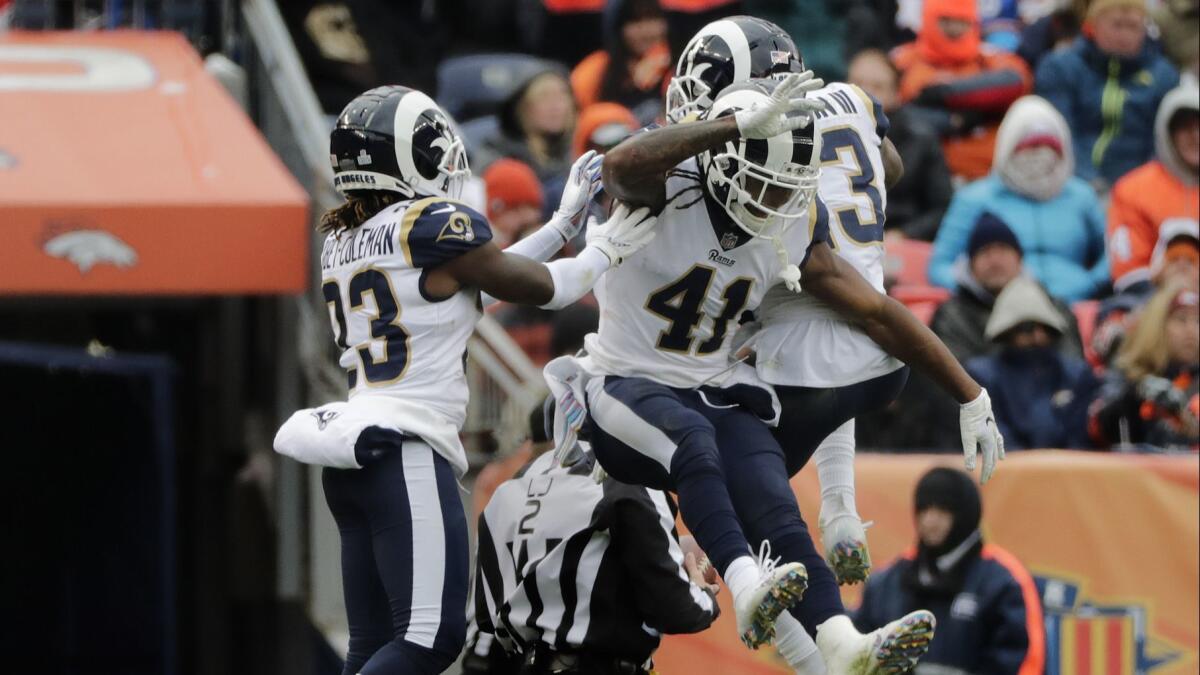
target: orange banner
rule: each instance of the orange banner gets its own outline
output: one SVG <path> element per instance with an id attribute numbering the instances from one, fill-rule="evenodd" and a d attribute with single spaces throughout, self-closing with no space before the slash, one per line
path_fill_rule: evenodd
<path id="1" fill-rule="evenodd" d="M 192 294 L 302 292 L 308 280 L 307 197 L 236 103 L 206 71 L 192 46 L 179 34 L 132 31 L 90 33 L 10 33 L 0 38 L 0 217 L 5 243 L 0 248 L 0 294 Z"/>
<path id="2" fill-rule="evenodd" d="M 984 538 L 1014 553 L 1036 578 L 1045 609 L 1047 675 L 1194 675 L 1200 662 L 1200 461 L 1195 457 L 1162 457 L 1045 451 L 1010 453 L 984 491 Z M 863 519 L 876 521 L 869 531 L 872 558 L 884 565 L 915 541 L 912 520 L 912 494 L 919 476 L 935 465 L 959 466 L 961 461 L 952 456 L 863 455 L 857 459 L 858 506 Z M 655 659 L 661 675 L 686 675 L 694 673 L 764 675 L 790 672 L 770 647 L 751 652 L 737 641 L 728 593 L 722 592 L 721 603 L 725 611 L 714 627 L 698 635 L 666 637 Z M 814 529 L 820 494 L 814 470 L 808 469 L 792 481 L 802 510 Z M 861 584 L 842 591 L 848 607 L 857 605 Z"/>

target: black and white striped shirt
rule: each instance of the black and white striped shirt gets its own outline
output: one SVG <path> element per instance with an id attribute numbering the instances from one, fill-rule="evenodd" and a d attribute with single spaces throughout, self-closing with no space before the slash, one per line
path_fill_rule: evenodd
<path id="1" fill-rule="evenodd" d="M 710 595 L 690 581 L 682 567 L 683 557 L 674 528 L 674 517 L 666 493 L 620 483 L 610 479 L 599 485 L 590 477 L 591 464 L 583 463 L 570 468 L 557 467 L 549 452 L 530 463 L 521 474 L 499 486 L 479 520 L 475 580 L 475 618 L 480 632 L 493 633 L 509 651 L 527 652 L 539 642 L 558 650 L 582 650 L 642 662 L 658 647 L 660 633 L 692 633 L 706 629 L 718 615 L 717 605 Z"/>

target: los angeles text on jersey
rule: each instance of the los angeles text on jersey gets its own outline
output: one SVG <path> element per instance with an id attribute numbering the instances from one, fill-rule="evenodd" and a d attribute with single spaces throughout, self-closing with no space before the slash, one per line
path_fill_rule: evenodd
<path id="1" fill-rule="evenodd" d="M 394 253 L 395 232 L 397 224 L 393 222 L 373 227 L 360 227 L 348 234 L 326 237 L 321 256 L 321 269 L 325 270 L 349 264 L 368 257 L 390 255 Z"/>

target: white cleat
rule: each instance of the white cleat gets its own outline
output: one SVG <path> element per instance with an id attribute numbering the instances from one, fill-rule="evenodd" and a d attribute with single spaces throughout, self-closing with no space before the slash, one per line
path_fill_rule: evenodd
<path id="1" fill-rule="evenodd" d="M 899 675 L 911 673 L 922 656 L 927 652 L 935 630 L 935 618 L 929 611 L 917 610 L 867 635 L 856 632 L 847 617 L 835 617 L 819 627 L 816 641 L 829 673 L 841 675 Z"/>
<path id="2" fill-rule="evenodd" d="M 753 649 L 771 641 L 775 634 L 775 621 L 780 614 L 800 601 L 807 587 L 807 574 L 805 566 L 799 562 L 779 564 L 777 559 L 770 559 L 770 543 L 764 539 L 760 548 L 758 563 L 760 574 L 759 582 L 753 589 L 734 599 L 734 609 L 739 635 L 744 644 Z"/>

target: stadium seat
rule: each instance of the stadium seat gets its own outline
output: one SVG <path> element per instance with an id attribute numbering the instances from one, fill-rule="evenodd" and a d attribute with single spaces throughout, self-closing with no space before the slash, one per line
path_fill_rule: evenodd
<path id="1" fill-rule="evenodd" d="M 885 242 L 885 268 L 887 276 L 896 278 L 898 284 L 917 286 L 928 286 L 927 270 L 932 251 L 932 244 L 924 241 L 907 239 Z"/>
<path id="2" fill-rule="evenodd" d="M 1077 302 L 1072 305 L 1072 311 L 1076 319 L 1084 351 L 1084 355 L 1088 362 L 1094 365 L 1099 364 L 1099 358 L 1093 349 L 1092 340 L 1100 304 L 1098 300 L 1087 300 Z"/>
<path id="3" fill-rule="evenodd" d="M 469 120 L 459 125 L 459 130 L 462 135 L 469 154 L 472 149 L 481 147 L 484 141 L 495 134 L 499 128 L 499 123 L 497 118 L 494 114 Z M 482 169 L 472 161 L 472 170 Z"/>
<path id="4" fill-rule="evenodd" d="M 478 54 L 447 59 L 439 65 L 437 77 L 439 102 L 450 115 L 460 122 L 495 113 L 501 104 L 522 82 L 535 73 L 548 69 L 562 69 L 559 65 L 536 57 L 522 54 Z"/>
<path id="5" fill-rule="evenodd" d="M 950 297 L 951 292 L 944 288 L 925 285 L 915 285 L 899 284 L 891 288 L 889 294 L 902 303 L 908 305 L 917 303 L 930 302 L 939 305 Z"/>

